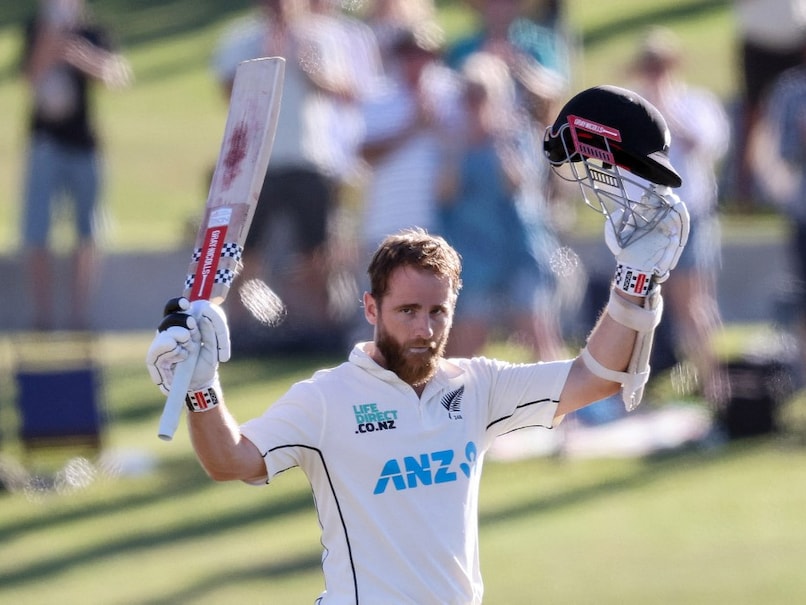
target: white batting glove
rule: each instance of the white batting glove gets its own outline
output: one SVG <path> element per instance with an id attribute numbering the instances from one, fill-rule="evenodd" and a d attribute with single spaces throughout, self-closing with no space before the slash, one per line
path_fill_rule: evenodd
<path id="1" fill-rule="evenodd" d="M 628 293 L 639 296 L 645 296 L 649 293 L 652 283 L 661 283 L 667 279 L 671 271 L 676 265 L 688 239 L 690 218 L 686 206 L 675 194 L 669 190 L 661 196 L 669 203 L 670 209 L 666 215 L 653 229 L 622 248 L 617 239 L 614 226 L 620 224 L 624 210 L 620 208 L 612 213 L 611 220 L 605 221 L 605 242 L 617 260 L 615 286 Z"/>
<path id="2" fill-rule="evenodd" d="M 189 388 L 190 391 L 199 391 L 214 385 L 218 380 L 218 363 L 230 360 L 230 344 L 229 331 L 225 313 L 219 306 L 204 300 L 189 302 L 185 297 L 169 301 L 165 309 L 165 315 L 146 355 L 146 364 L 152 380 L 166 396 L 171 388 L 176 364 L 186 360 L 191 353 L 198 349 L 199 353 Z"/>

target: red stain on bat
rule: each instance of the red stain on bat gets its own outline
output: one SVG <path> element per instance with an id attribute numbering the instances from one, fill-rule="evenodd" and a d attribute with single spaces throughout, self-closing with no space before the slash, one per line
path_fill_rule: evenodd
<path id="1" fill-rule="evenodd" d="M 223 160 L 223 167 L 224 171 L 222 177 L 224 188 L 228 188 L 240 172 L 241 163 L 246 156 L 248 141 L 248 135 L 246 123 L 242 121 L 233 131 L 228 140 L 228 149 L 226 155 Z"/>

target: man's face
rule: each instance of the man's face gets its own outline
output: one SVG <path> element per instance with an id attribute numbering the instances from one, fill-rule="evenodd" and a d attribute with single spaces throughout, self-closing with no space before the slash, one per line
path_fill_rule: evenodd
<path id="1" fill-rule="evenodd" d="M 388 292 L 379 303 L 369 294 L 365 294 L 365 313 L 369 322 L 375 326 L 375 360 L 384 367 L 394 372 L 405 382 L 416 388 L 424 386 L 434 375 L 444 352 L 452 322 L 455 299 L 449 279 L 411 267 L 400 267 L 390 275 Z"/>

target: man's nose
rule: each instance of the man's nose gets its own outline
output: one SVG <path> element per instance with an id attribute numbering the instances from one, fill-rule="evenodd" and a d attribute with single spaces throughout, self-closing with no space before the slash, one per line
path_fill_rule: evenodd
<path id="1" fill-rule="evenodd" d="M 418 316 L 415 325 L 415 337 L 422 339 L 430 339 L 434 334 L 434 321 L 430 314 L 425 313 Z"/>

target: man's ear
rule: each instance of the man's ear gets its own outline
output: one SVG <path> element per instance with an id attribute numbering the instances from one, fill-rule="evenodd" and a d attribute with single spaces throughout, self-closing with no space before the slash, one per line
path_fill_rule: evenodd
<path id="1" fill-rule="evenodd" d="M 377 325 L 378 315 L 378 306 L 374 297 L 368 292 L 364 292 L 363 297 L 363 305 L 365 317 L 369 324 L 373 325 Z"/>

